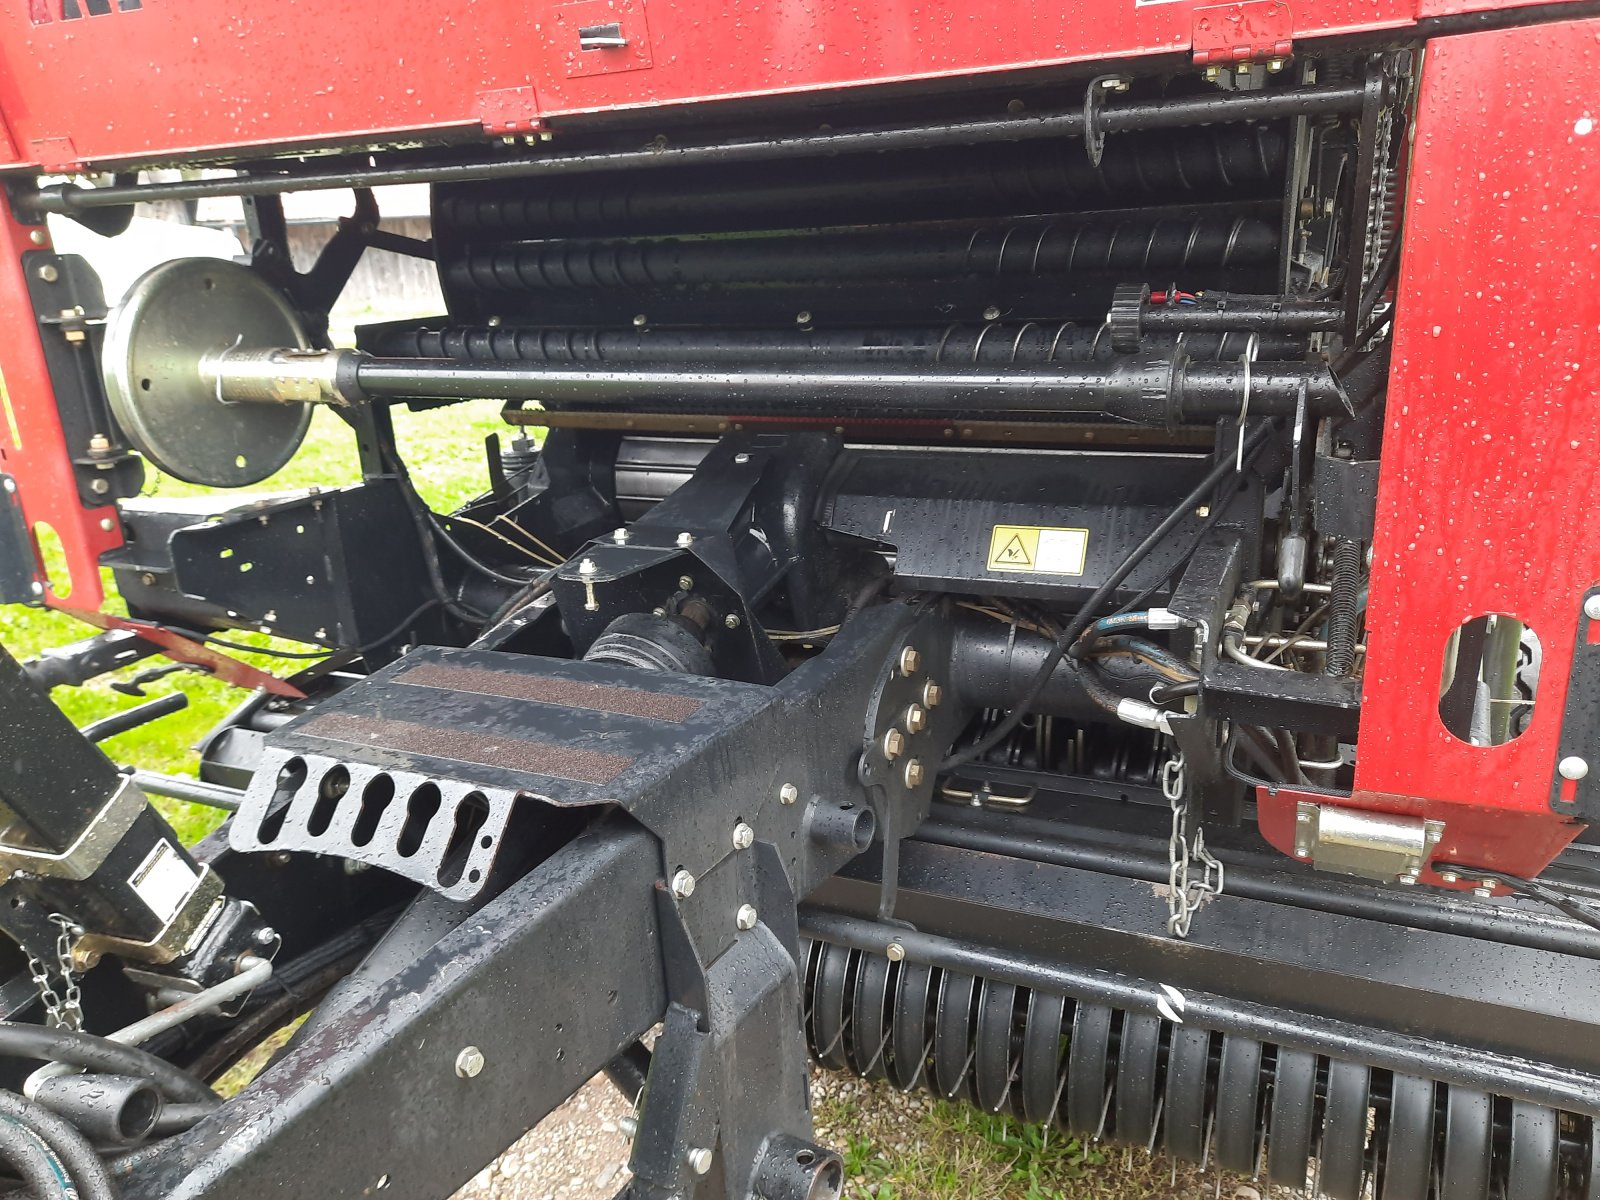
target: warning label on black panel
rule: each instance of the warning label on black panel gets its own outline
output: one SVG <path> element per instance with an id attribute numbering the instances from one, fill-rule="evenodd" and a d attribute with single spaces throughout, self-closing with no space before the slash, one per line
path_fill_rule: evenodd
<path id="1" fill-rule="evenodd" d="M 989 571 L 1010 571 L 1082 576 L 1085 567 L 1088 533 L 1087 529 L 1008 525 L 995 525 L 992 529 L 987 564 Z"/>

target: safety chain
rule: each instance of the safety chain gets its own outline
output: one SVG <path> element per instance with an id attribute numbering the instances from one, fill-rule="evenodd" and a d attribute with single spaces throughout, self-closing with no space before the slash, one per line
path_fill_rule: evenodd
<path id="1" fill-rule="evenodd" d="M 50 921 L 58 927 L 56 946 L 57 969 L 63 985 L 60 993 L 55 988 L 50 969 L 40 960 L 30 954 L 27 959 L 29 971 L 47 1015 L 47 1022 L 50 1027 L 78 1031 L 82 1026 L 81 993 L 73 965 L 72 946 L 75 930 L 70 918 L 58 913 L 51 915 Z"/>
<path id="2" fill-rule="evenodd" d="M 1169 933 L 1179 938 L 1187 937 L 1193 916 L 1209 896 L 1221 895 L 1224 887 L 1224 867 L 1205 847 L 1203 829 L 1196 828 L 1191 841 L 1189 836 L 1184 757 L 1180 752 L 1163 764 L 1161 776 L 1162 789 L 1172 811 L 1171 833 L 1169 838 L 1168 921 Z M 1204 873 L 1198 881 L 1190 878 L 1191 857 L 1204 868 Z"/>

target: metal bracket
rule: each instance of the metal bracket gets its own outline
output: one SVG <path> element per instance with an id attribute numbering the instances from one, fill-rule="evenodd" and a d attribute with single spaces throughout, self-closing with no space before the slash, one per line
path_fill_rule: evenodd
<path id="1" fill-rule="evenodd" d="M 94 874 L 145 808 L 146 798 L 128 777 L 123 777 L 119 786 L 71 845 L 59 852 L 49 852 L 0 843 L 0 873 L 27 873 L 38 877 L 83 880 Z"/>
<path id="2" fill-rule="evenodd" d="M 1415 884 L 1423 866 L 1442 837 L 1444 826 L 1442 821 L 1380 813 L 1302 801 L 1296 807 L 1295 857 L 1312 862 L 1316 869 L 1390 882 Z"/>
<path id="3" fill-rule="evenodd" d="M 17 483 L 10 475 L 0 474 L 0 603 L 39 605 L 42 601 L 44 586 L 36 577 L 36 563 L 33 545 L 19 499 Z"/>
<path id="4" fill-rule="evenodd" d="M 1294 28 L 1292 10 L 1283 0 L 1247 0 L 1243 2 L 1193 9 L 1192 53 L 1194 64 L 1203 66 L 1259 59 L 1282 59 L 1291 53 Z"/>
<path id="5" fill-rule="evenodd" d="M 171 962 L 194 945 L 224 904 L 224 885 L 222 879 L 208 866 L 202 866 L 193 889 L 172 917 L 156 936 L 143 942 L 91 932 L 84 933 L 74 943 L 72 952 L 75 965 L 82 971 L 95 966 L 105 953 L 132 960 L 153 963 Z"/>

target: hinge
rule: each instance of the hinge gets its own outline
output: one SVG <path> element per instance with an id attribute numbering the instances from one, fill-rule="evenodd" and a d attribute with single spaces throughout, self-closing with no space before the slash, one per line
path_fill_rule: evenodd
<path id="1" fill-rule="evenodd" d="M 1282 60 L 1291 54 L 1294 28 L 1291 8 L 1282 0 L 1243 0 L 1243 2 L 1193 9 L 1192 53 L 1195 64 L 1203 66 L 1254 60 Z"/>

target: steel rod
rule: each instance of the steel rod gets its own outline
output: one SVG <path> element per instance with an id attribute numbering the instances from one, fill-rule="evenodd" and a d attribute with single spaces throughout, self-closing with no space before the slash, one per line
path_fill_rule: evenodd
<path id="1" fill-rule="evenodd" d="M 69 183 L 52 185 L 19 202 L 29 214 L 67 214 L 123 204 L 231 196 L 255 196 L 382 185 L 539 177 L 626 170 L 658 170 L 672 166 L 764 162 L 818 155 L 972 145 L 992 141 L 1016 141 L 1083 136 L 1084 110 L 1079 106 L 1069 110 L 952 122 L 939 125 L 894 126 L 714 144 L 385 168 L 223 178 L 89 188 Z M 1097 114 L 1097 129 L 1106 133 L 1307 116 L 1339 115 L 1360 111 L 1363 93 L 1361 84 L 1207 95 L 1106 107 Z"/>

